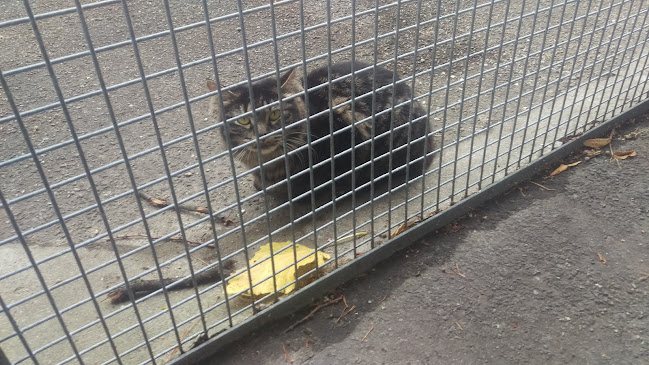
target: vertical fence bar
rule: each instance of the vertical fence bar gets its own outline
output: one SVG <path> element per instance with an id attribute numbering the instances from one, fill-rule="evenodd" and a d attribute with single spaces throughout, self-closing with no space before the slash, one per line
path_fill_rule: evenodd
<path id="1" fill-rule="evenodd" d="M 436 199 L 435 200 L 435 212 L 441 211 L 441 179 L 443 162 L 443 158 L 446 123 L 447 123 L 446 119 L 442 118 L 441 137 L 438 156 L 439 162 L 437 174 Z M 435 66 L 437 55 L 437 45 L 433 49 L 431 64 L 431 71 L 429 89 L 428 110 L 427 114 L 430 115 L 431 104 L 432 100 L 433 84 Z M 437 40 L 438 40 L 441 16 L 441 1 L 439 0 L 437 2 L 435 25 L 435 36 L 434 41 L 436 45 L 438 44 Z"/>
<path id="2" fill-rule="evenodd" d="M 636 76 L 638 68 L 640 64 L 640 60 L 645 53 L 645 49 L 649 40 L 647 37 L 644 41 L 640 42 L 642 45 L 641 51 L 631 76 Z M 641 27 L 639 32 L 638 39 L 641 40 L 641 35 L 646 26 L 649 14 L 649 10 L 645 11 L 645 16 L 642 27 Z M 636 94 L 639 89 L 639 85 L 633 88 L 634 90 L 633 95 L 630 99 L 631 101 L 636 100 Z M 649 59 L 649 55 L 645 55 L 644 57 Z M 630 88 L 627 92 L 627 97 L 630 92 Z M 639 97 L 642 97 L 643 92 L 642 91 Z M 646 86 L 647 82 L 643 87 L 643 91 Z M 634 53 L 636 48 L 638 47 L 634 47 Z M 644 67 L 641 71 L 642 72 L 644 71 Z"/>
<path id="3" fill-rule="evenodd" d="M 600 15 L 603 12 L 598 11 L 595 17 L 593 24 L 592 30 L 584 56 L 582 57 L 586 63 L 590 54 L 591 48 L 597 27 L 598 22 Z M 579 121 L 581 114 L 578 114 L 574 119 L 576 119 L 574 129 L 571 133 L 570 128 L 567 127 L 565 135 L 567 136 L 574 135 L 579 127 L 580 124 Z M 582 85 L 581 82 L 586 67 L 584 65 L 579 71 L 579 75 L 576 79 L 578 80 L 576 88 L 578 88 Z M 570 112 L 568 116 L 568 121 L 573 121 L 573 112 L 575 108 L 575 102 L 573 102 L 570 108 Z M 584 96 L 581 101 L 584 102 L 587 94 L 587 87 L 584 91 Z M 604 4 L 604 0 L 600 0 L 599 4 L 598 9 L 601 9 L 603 4 Z M 584 23 L 585 28 L 588 18 L 588 10 L 586 13 L 586 19 Z M 592 2 L 589 2 L 589 9 Z M 593 61 L 593 68 L 595 64 Z M 530 162 L 532 157 L 530 156 Z M 610 16 L 610 11 L 608 13 Z M 575 99 L 576 102 L 576 96 Z"/>
<path id="4" fill-rule="evenodd" d="M 502 113 L 498 135 L 498 139 L 497 141 L 491 180 L 493 184 L 496 180 L 501 143 L 503 139 L 503 134 L 505 123 L 507 116 L 507 108 L 512 82 L 507 82 L 504 100 L 504 104 L 502 107 Z M 518 48 L 521 30 L 523 21 L 522 17 L 525 11 L 525 1 L 521 1 L 521 12 L 520 10 L 521 17 L 518 21 L 518 26 L 516 32 L 516 40 L 513 48 L 508 79 L 512 81 L 516 56 Z M 512 139 L 515 132 L 515 120 L 514 118 L 512 129 Z M 507 165 L 505 165 L 505 172 L 507 168 Z M 556 34 L 560 34 L 558 30 Z M 515 114 L 519 111 L 515 110 Z M 510 144 L 510 152 L 512 147 Z M 562 19 L 559 24 L 561 24 L 563 17 Z"/>
<path id="5" fill-rule="evenodd" d="M 522 100 L 525 87 L 525 77 L 527 76 L 528 64 L 534 39 L 534 31 L 536 28 L 536 24 L 541 3 L 537 1 L 535 10 L 535 14 L 533 18 L 531 27 L 528 52 L 524 62 L 522 77 L 520 83 L 521 85 L 515 110 L 516 117 L 514 118 L 510 142 L 510 147 L 505 165 L 505 174 L 507 174 L 510 164 L 510 160 L 513 150 L 518 119 L 518 114 Z M 529 115 L 531 111 L 528 109 L 528 117 L 525 124 L 519 152 L 522 153 L 524 147 L 526 131 L 529 125 Z M 521 26 L 523 21 L 519 22 L 519 36 L 520 34 Z M 512 72 L 514 65 L 514 60 L 512 60 Z M 514 59 L 516 56 L 516 52 L 514 52 Z M 518 162 L 520 164 L 520 156 Z M 575 10 L 575 17 L 577 13 Z M 511 71 L 510 76 L 511 78 Z"/>
<path id="6" fill-rule="evenodd" d="M 587 93 L 590 88 L 593 73 L 596 66 L 599 52 L 595 52 L 595 54 L 586 85 L 584 88 L 584 97 L 581 104 L 579 111 L 576 117 L 578 119 L 573 132 L 572 135 L 575 135 L 580 127 L 579 120 L 583 114 L 584 105 L 586 104 Z M 611 0 L 611 4 L 605 20 L 603 29 L 601 31 L 601 35 L 598 44 L 602 43 L 607 28 L 609 24 L 610 17 L 613 11 L 615 0 Z M 595 23 L 593 27 L 593 33 L 589 42 L 589 46 L 586 54 L 584 59 L 587 60 L 591 50 L 592 39 L 595 37 L 595 32 L 597 25 L 597 20 L 601 12 L 598 12 L 597 14 Z M 584 68 L 583 67 L 578 80 L 581 80 L 583 75 Z M 586 121 L 583 126 L 588 126 L 588 116 L 585 117 Z M 572 119 L 572 107 L 569 119 Z M 594 48 L 599 49 L 599 45 Z M 595 96 L 595 92 L 593 98 L 593 100 Z M 601 3 L 600 6 L 601 9 Z"/>
<path id="7" fill-rule="evenodd" d="M 491 123 L 491 119 L 494 106 L 495 96 L 492 94 L 487 120 L 487 127 L 485 135 L 484 147 L 482 159 L 482 165 L 480 169 L 480 176 L 478 186 L 481 190 L 484 179 L 484 169 L 487 158 L 487 151 L 489 143 L 489 136 L 492 128 Z M 498 74 L 501 63 L 504 41 L 504 36 L 509 18 L 509 10 L 510 2 L 508 1 L 505 8 L 504 15 L 504 19 L 502 27 L 502 36 L 498 53 L 496 64 L 494 68 L 494 80 L 492 89 L 495 93 L 498 83 Z M 497 153 L 494 161 L 494 165 L 497 166 Z M 550 7 L 554 4 L 554 0 L 553 0 Z M 500 138 L 499 134 L 498 138 Z"/>
<path id="8" fill-rule="evenodd" d="M 402 0 L 397 0 L 396 19 L 395 37 L 393 57 L 392 81 L 391 100 L 390 120 L 393 121 L 395 118 L 396 90 L 396 86 L 398 69 L 398 58 L 400 22 L 401 6 Z M 393 163 L 392 153 L 394 147 L 392 138 L 389 142 L 388 171 L 388 189 L 390 192 L 393 188 L 393 181 L 392 177 Z M 388 235 L 392 230 L 393 225 L 392 222 L 392 194 L 388 195 L 387 219 Z M 394 123 L 390 123 L 390 131 L 389 135 L 393 135 L 394 129 Z"/>
<path id="9" fill-rule="evenodd" d="M 335 160 L 336 151 L 334 141 L 333 135 L 329 140 L 330 152 L 330 162 L 331 188 L 331 217 L 333 231 L 335 268 L 338 267 L 339 252 L 338 247 L 338 234 L 337 227 L 338 223 L 337 210 L 336 187 Z M 331 0 L 326 0 L 327 43 L 327 67 L 328 65 L 327 76 L 328 106 L 328 115 L 329 129 L 332 134 L 334 133 L 333 106 L 332 74 L 331 70 L 332 66 L 331 23 Z M 303 39 L 302 49 L 307 48 Z M 306 79 L 306 64 L 305 66 L 305 81 Z M 317 233 L 314 229 L 314 235 Z M 352 66 L 352 74 L 353 72 L 353 64 Z M 351 126 L 353 130 L 353 122 Z"/>
<path id="10" fill-rule="evenodd" d="M 229 136 L 227 119 L 225 111 L 218 65 L 217 63 L 215 45 L 210 24 L 209 9 L 207 4 L 207 0 L 202 0 L 202 4 L 210 53 L 210 58 L 216 89 L 216 102 L 218 103 L 220 114 L 215 117 L 220 119 L 226 132 L 225 135 L 225 143 L 228 154 L 229 167 L 233 180 L 233 188 L 236 200 L 241 202 L 240 197 L 238 182 L 234 160 L 234 155 L 232 150 L 230 136 Z M 218 261 L 220 268 L 221 280 L 227 312 L 229 327 L 233 327 L 233 319 L 231 306 L 225 278 L 223 271 L 223 264 L 219 242 L 215 239 L 214 243 Z M 242 241 L 243 251 L 246 262 L 248 262 L 248 253 L 246 249 L 246 235 L 241 204 L 237 204 L 237 213 L 239 218 Z M 252 283 L 250 275 L 248 275 L 249 286 L 252 287 Z M 254 299 L 251 299 L 251 305 L 254 305 Z"/>
<path id="11" fill-rule="evenodd" d="M 309 165 L 309 176 L 311 192 L 310 196 L 311 212 L 311 218 L 313 237 L 314 252 L 317 253 L 319 249 L 317 231 L 316 211 L 315 192 L 315 183 L 313 171 L 314 159 L 312 147 L 311 122 L 311 108 L 309 102 L 309 88 L 316 85 L 308 85 L 307 70 L 306 44 L 305 35 L 304 10 L 303 2 L 299 0 L 299 23 L 301 46 L 301 56 L 304 96 L 304 102 L 307 109 L 305 122 L 307 131 L 307 149 Z M 315 259 L 316 275 L 319 275 L 319 268 L 318 255 L 314 254 Z M 338 264 L 337 250 L 336 250 L 335 261 L 336 268 Z M 333 247 L 337 249 L 337 244 Z"/>
<path id="12" fill-rule="evenodd" d="M 642 33 L 647 23 L 647 19 L 649 14 L 649 10 L 646 10 L 642 25 L 639 27 L 638 34 L 638 41 L 639 41 Z M 625 49 L 629 49 L 628 48 L 633 38 L 633 34 L 637 28 L 635 26 L 637 23 L 637 14 L 636 19 L 632 27 L 632 31 L 627 42 Z M 631 64 L 629 64 L 624 75 L 622 84 L 620 88 L 623 92 L 626 80 L 629 76 L 629 72 L 631 68 Z M 623 99 L 622 103 L 619 107 L 623 110 L 629 95 L 631 88 L 629 87 Z M 639 42 L 637 43 L 642 43 L 642 48 L 640 48 L 640 58 L 644 52 L 644 48 L 648 42 L 646 40 L 643 42 Z M 635 54 L 639 47 L 634 47 L 629 60 L 634 60 Z M 635 64 L 634 70 L 631 75 L 635 75 L 638 66 L 640 62 L 639 57 Z M 613 108 L 613 112 L 618 109 L 619 98 L 618 98 Z M 631 98 L 630 100 L 631 102 L 635 99 Z M 626 57 L 622 57 L 623 60 Z M 631 85 L 634 83 L 631 81 Z"/>
<path id="13" fill-rule="evenodd" d="M 195 126 L 184 75 L 180 58 L 175 29 L 173 22 L 168 0 L 164 0 L 164 4 L 167 22 L 170 32 L 170 37 L 174 54 L 175 61 L 178 69 L 178 74 L 189 124 L 196 153 L 203 191 L 205 195 L 206 203 L 210 217 L 214 214 L 211 205 L 210 196 L 208 190 L 208 186 L 206 178 Z M 190 273 L 201 321 L 203 329 L 203 333 L 207 334 L 208 330 L 202 303 L 198 289 L 198 286 L 187 241 L 185 238 L 183 244 L 183 245 Z M 214 220 L 210 218 L 210 224 L 216 240 L 216 235 L 214 225 Z M 184 239 L 186 234 L 181 227 L 181 233 Z M 177 216 L 181 217 L 179 211 Z"/>
<path id="14" fill-rule="evenodd" d="M 563 112 L 566 108 L 565 105 L 568 99 L 568 94 L 575 70 L 577 64 L 579 59 L 579 55 L 584 37 L 583 33 L 584 33 L 588 19 L 588 15 L 590 12 L 592 1 L 587 1 L 588 5 L 585 12 L 584 21 L 582 25 L 582 34 L 579 36 L 577 46 L 575 50 L 575 55 L 569 74 L 568 82 L 566 86 L 567 94 L 562 103 L 561 112 L 559 116 L 559 120 L 563 120 Z M 565 132 L 562 138 L 565 138 L 568 134 L 570 127 L 571 119 L 569 118 L 566 124 Z M 576 16 L 579 12 L 579 3 L 576 3 L 575 14 Z M 522 149 L 519 158 L 519 163 L 522 159 Z M 575 96 L 574 100 L 576 100 L 577 91 L 575 89 Z M 576 83 L 579 84 L 579 81 Z M 596 21 L 595 24 L 596 27 Z"/>
<path id="15" fill-rule="evenodd" d="M 273 51 L 275 63 L 275 72 L 277 91 L 279 99 L 280 122 L 282 133 L 282 147 L 285 155 L 284 162 L 285 173 L 288 179 L 291 175 L 291 170 L 289 164 L 289 153 L 290 151 L 287 145 L 286 134 L 286 119 L 284 115 L 284 97 L 281 90 L 280 62 L 279 58 L 277 36 L 277 31 L 274 0 L 271 0 L 270 6 L 271 22 L 271 30 Z M 287 180 L 287 189 L 289 205 L 289 222 L 295 222 L 295 213 L 294 206 L 291 202 L 293 198 L 292 184 Z M 296 246 L 295 247 L 296 237 L 294 226 L 291 224 L 290 228 L 293 245 L 294 263 L 294 270 L 296 281 L 299 277 L 298 270 L 298 262 Z M 316 275 L 319 275 L 319 269 L 316 264 Z"/>
<path id="16" fill-rule="evenodd" d="M 411 91 L 409 107 L 407 134 L 406 161 L 410 161 L 411 151 L 411 135 L 413 119 L 413 112 L 415 108 L 415 87 L 417 64 L 419 52 L 419 46 L 422 0 L 417 0 L 417 11 L 415 23 L 416 27 L 415 32 L 414 49 L 412 71 L 412 79 L 410 87 Z M 410 164 L 408 162 L 405 169 L 405 182 L 404 187 L 405 199 L 404 213 L 406 225 L 409 219 L 408 210 L 410 170 Z M 424 160 L 421 161 L 421 165 L 426 167 L 425 160 L 427 140 L 427 130 L 423 133 L 425 138 L 422 142 L 424 145 Z M 430 124 L 427 116 L 424 120 L 426 124 Z M 419 215 L 423 221 L 423 209 Z M 422 175 L 425 174 L 425 169 L 422 167 Z M 423 203 L 424 198 L 423 193 L 421 199 Z"/>
<path id="17" fill-rule="evenodd" d="M 376 90 L 376 71 L 378 60 L 379 12 L 379 0 L 375 0 L 374 15 L 373 23 L 374 25 L 373 41 L 372 90 Z M 374 122 L 376 115 L 376 94 L 374 91 L 371 96 L 371 118 L 372 122 L 371 129 L 370 155 L 372 156 L 370 163 L 370 175 L 375 177 L 375 149 L 376 127 Z M 375 185 L 373 177 L 370 182 L 370 232 L 372 232 L 370 240 L 370 248 L 374 249 L 376 244 L 375 239 L 375 220 L 372 218 L 375 217 Z M 388 226 L 388 235 L 390 231 Z"/>
<path id="18" fill-rule="evenodd" d="M 625 46 L 625 52 L 621 55 L 619 53 L 621 43 L 628 24 L 629 24 L 629 19 L 631 15 L 631 11 L 633 10 L 635 1 L 633 0 L 628 3 L 628 11 L 626 15 L 624 24 L 622 29 L 620 33 L 620 37 L 613 53 L 615 56 L 611 62 L 611 68 L 615 67 L 615 60 L 619 58 L 621 64 L 626 58 L 626 54 L 627 50 Z M 608 113 L 608 108 L 613 95 L 614 89 L 611 89 L 611 97 L 609 97 L 603 112 L 603 119 Z M 606 94 L 606 91 L 610 77 L 606 77 L 602 91 L 603 98 Z M 595 114 L 596 118 L 599 115 L 600 109 L 603 103 L 599 103 L 596 110 Z M 635 15 L 633 24 L 630 29 L 634 29 L 637 22 L 638 16 Z M 611 37 L 615 37 L 615 26 L 611 36 Z M 601 68 L 604 68 L 606 62 L 605 60 Z M 611 44 L 608 44 L 607 55 Z M 632 36 L 632 32 L 629 36 L 629 41 Z M 618 94 L 616 99 L 620 99 Z M 605 56 L 604 61 L 607 57 Z M 614 88 L 615 82 L 613 86 Z M 616 23 L 617 26 L 617 20 Z"/>
<path id="19" fill-rule="evenodd" d="M 449 58 L 449 62 L 447 80 L 447 84 L 445 96 L 445 104 L 448 105 L 450 90 L 451 79 L 455 54 L 455 46 L 458 26 L 460 5 L 460 0 L 456 0 L 455 7 L 455 12 L 454 23 L 451 38 L 451 49 Z M 453 164 L 453 170 L 451 179 L 450 198 L 451 205 L 455 202 L 455 185 L 457 178 L 457 165 L 459 157 L 459 149 L 462 119 L 462 107 L 461 105 L 458 118 L 456 139 L 455 140 L 455 156 Z M 447 117 L 447 108 L 444 108 L 443 117 L 446 121 Z M 441 175 L 441 168 L 440 173 Z"/>
<path id="20" fill-rule="evenodd" d="M 356 166 L 355 151 L 356 107 L 355 103 L 356 89 L 355 65 L 356 59 L 356 0 L 352 0 L 351 7 L 352 5 L 351 12 L 352 21 L 351 32 L 351 106 L 350 104 L 352 119 L 350 129 L 350 147 L 351 165 L 351 181 L 352 217 L 352 234 L 353 258 L 357 257 L 356 219 Z"/>
<path id="21" fill-rule="evenodd" d="M 561 26 L 557 29 L 557 33 L 554 42 L 555 46 L 553 48 L 549 63 L 550 67 L 548 71 L 548 84 L 552 71 L 552 65 L 554 64 L 554 60 L 556 56 L 558 46 L 557 48 L 556 44 L 558 43 L 561 36 Z M 540 147 L 540 152 L 542 155 L 546 145 L 547 137 L 549 133 L 550 127 L 552 123 L 552 107 L 548 116 L 546 130 L 543 136 L 543 140 Z M 539 110 L 539 114 L 540 118 L 543 118 L 543 112 L 544 108 L 547 103 L 545 102 L 548 88 L 547 86 L 544 90 L 542 98 L 543 101 L 541 105 Z M 562 76 L 560 72 L 557 79 L 557 87 L 553 96 L 553 100 L 556 100 L 556 95 L 558 90 L 561 83 L 561 78 Z M 566 5 L 562 6 L 561 16 L 559 24 L 563 24 L 563 20 L 565 15 Z M 541 136 L 535 135 L 535 140 Z M 532 154 L 534 150 L 534 142 L 532 148 Z M 561 71 L 563 68 L 562 64 Z M 539 123 L 537 127 L 541 124 Z"/>
<path id="22" fill-rule="evenodd" d="M 478 119 L 480 102 L 480 98 L 482 93 L 483 77 L 485 69 L 485 65 L 487 62 L 487 55 L 486 51 L 483 51 L 478 81 L 478 88 L 476 96 L 473 120 L 473 126 L 471 135 L 471 139 L 469 151 L 469 158 L 467 170 L 467 181 L 465 189 L 465 195 L 469 194 L 471 171 L 472 173 L 472 162 L 474 153 L 475 139 L 477 128 Z M 489 43 L 489 37 L 491 33 L 492 21 L 489 21 L 485 30 L 485 39 L 483 45 L 483 49 L 486 49 Z M 495 3 L 495 0 L 491 0 L 489 11 L 488 19 L 493 19 L 493 11 Z M 487 148 L 487 142 L 485 142 L 484 149 L 485 151 Z M 474 5 L 477 6 L 477 0 L 475 0 Z M 478 180 L 479 187 L 482 180 Z M 483 156 L 482 165 L 485 162 Z M 481 168 L 481 175 L 482 173 L 482 166 Z"/>
<path id="23" fill-rule="evenodd" d="M 248 82 L 248 93 L 250 100 L 252 119 L 256 120 L 256 112 L 255 97 L 251 82 L 251 76 L 249 62 L 245 29 L 245 25 L 243 17 L 243 3 L 239 0 L 237 2 L 237 9 L 243 49 L 242 51 L 244 59 L 246 78 Z M 249 248 L 249 243 L 245 238 L 242 238 L 243 248 L 245 255 L 247 273 L 249 278 L 251 305 L 254 310 L 255 307 L 254 284 L 252 280 L 250 262 L 248 250 Z M 259 165 L 258 168 L 260 171 L 260 181 L 264 194 L 266 191 L 266 186 L 265 177 L 263 171 L 263 161 L 261 157 L 261 153 L 258 149 L 257 156 Z M 259 136 L 259 132 L 255 122 L 252 123 L 254 130 L 256 144 L 260 146 Z M 239 210 L 241 205 L 241 200 L 239 196 L 237 199 Z M 241 220 L 242 230 L 244 227 L 243 216 L 241 213 Z M 224 123 L 227 127 L 229 123 L 227 123 L 224 119 Z M 275 278 L 274 281 L 274 289 L 276 290 Z M 271 246 L 271 258 L 272 256 L 272 243 Z M 265 207 L 267 213 L 268 212 L 266 204 Z M 265 219 L 269 219 L 267 215 Z M 229 133 L 226 129 L 226 133 L 229 134 Z M 264 195 L 264 200 L 267 200 Z"/>

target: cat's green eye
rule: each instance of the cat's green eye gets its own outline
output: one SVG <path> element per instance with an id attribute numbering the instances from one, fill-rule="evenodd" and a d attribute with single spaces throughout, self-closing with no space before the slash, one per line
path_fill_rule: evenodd
<path id="1" fill-rule="evenodd" d="M 244 118 L 236 119 L 238 120 L 236 122 L 240 125 L 244 126 L 248 126 L 251 122 L 251 118 L 247 117 L 242 117 Z"/>
<path id="2" fill-rule="evenodd" d="M 277 121 L 279 118 L 280 120 L 280 114 L 281 116 L 280 110 L 276 109 L 275 109 L 273 110 L 272 110 L 269 117 L 271 121 Z"/>

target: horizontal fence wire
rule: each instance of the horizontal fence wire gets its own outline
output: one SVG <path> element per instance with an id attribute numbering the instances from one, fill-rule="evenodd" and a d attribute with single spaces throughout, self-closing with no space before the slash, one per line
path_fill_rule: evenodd
<path id="1" fill-rule="evenodd" d="M 464 0 L 428 2 L 419 0 L 331 1 L 269 1 L 129 2 L 112 0 L 80 2 L 12 0 L 0 3 L 0 33 L 4 51 L 0 61 L 0 219 L 0 346 L 12 363 L 166 363 L 214 334 L 225 333 L 312 280 L 322 280 L 341 267 L 354 264 L 414 224 L 425 225 L 439 212 L 491 186 L 595 126 L 633 108 L 649 97 L 648 1 L 638 0 L 561 1 Z"/>

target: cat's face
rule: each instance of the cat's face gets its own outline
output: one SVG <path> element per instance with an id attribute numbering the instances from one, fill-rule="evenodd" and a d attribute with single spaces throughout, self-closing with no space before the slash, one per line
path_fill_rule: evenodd
<path id="1" fill-rule="evenodd" d="M 306 144 L 306 124 L 303 120 L 306 116 L 306 108 L 302 97 L 296 97 L 290 100 L 283 101 L 281 111 L 279 105 L 269 106 L 280 99 L 277 88 L 277 78 L 271 77 L 253 83 L 252 88 L 254 96 L 254 104 L 251 100 L 248 85 L 244 85 L 222 94 L 225 118 L 237 118 L 221 127 L 221 136 L 227 142 L 226 136 L 229 137 L 230 146 L 234 151 L 236 157 L 250 167 L 258 166 L 258 152 L 260 150 L 263 162 L 267 162 L 284 154 L 284 138 L 289 152 Z M 293 69 L 280 77 L 281 91 L 281 97 L 286 98 L 304 90 L 296 76 L 297 72 Z M 210 115 L 218 121 L 222 119 L 218 96 L 213 96 L 210 105 Z M 210 91 L 216 91 L 216 84 L 212 81 L 208 81 L 207 86 Z M 246 116 L 240 116 L 253 110 L 255 108 L 254 116 L 250 114 Z M 281 133 L 283 120 L 285 128 L 285 133 Z"/>

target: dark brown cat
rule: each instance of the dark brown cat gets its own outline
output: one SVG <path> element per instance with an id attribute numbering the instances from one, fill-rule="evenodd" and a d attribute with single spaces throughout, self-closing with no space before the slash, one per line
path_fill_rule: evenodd
<path id="1" fill-rule="evenodd" d="M 329 113 L 328 69 L 324 67 L 310 72 L 307 77 L 308 89 L 315 88 L 304 95 L 303 83 L 295 69 L 283 74 L 279 81 L 282 95 L 278 95 L 278 82 L 274 76 L 252 83 L 254 103 L 250 100 L 249 85 L 243 85 L 223 94 L 224 112 L 226 118 L 233 118 L 257 108 L 254 115 L 240 118 L 221 126 L 221 135 L 230 145 L 236 156 L 249 168 L 259 167 L 259 150 L 264 167 L 254 172 L 254 185 L 258 190 L 262 190 L 261 177 L 262 171 L 266 188 L 281 182 L 268 191 L 286 198 L 289 180 L 292 198 L 311 190 L 311 181 L 309 171 L 313 171 L 313 187 L 330 186 L 332 181 L 331 150 L 333 144 L 335 190 L 357 188 L 392 171 L 394 175 L 407 175 L 411 179 L 420 175 L 430 165 L 433 148 L 432 138 L 425 135 L 428 119 L 423 109 L 417 102 L 411 103 L 412 90 L 404 83 L 393 85 L 393 72 L 380 67 L 375 68 L 375 76 L 372 69 L 356 72 L 372 65 L 354 62 L 354 109 L 352 114 L 351 99 L 352 91 L 351 62 L 332 65 L 331 70 L 331 90 L 333 111 Z M 210 113 L 218 121 L 222 121 L 218 98 L 214 96 L 211 101 Z M 284 97 L 281 112 L 278 104 L 266 107 Z M 216 90 L 216 83 L 208 81 L 207 86 L 212 91 Z M 373 158 L 374 170 L 372 175 L 370 162 Z M 375 117 L 371 119 L 373 104 Z M 376 90 L 373 101 L 373 86 Z M 354 143 L 352 148 L 352 126 Z M 391 110 L 393 104 L 399 106 Z M 247 143 L 246 147 L 237 147 Z M 310 117 L 307 125 L 306 116 Z"/>

